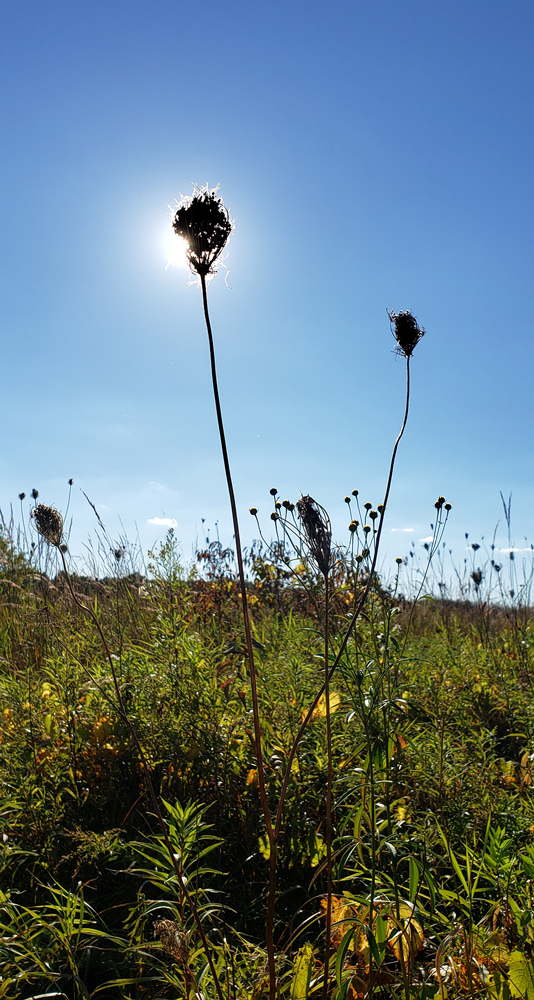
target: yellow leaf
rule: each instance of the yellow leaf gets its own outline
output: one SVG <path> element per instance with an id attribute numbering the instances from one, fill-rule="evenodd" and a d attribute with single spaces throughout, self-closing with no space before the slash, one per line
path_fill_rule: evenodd
<path id="1" fill-rule="evenodd" d="M 270 845 L 269 840 L 266 834 L 259 838 L 258 844 L 259 850 L 263 857 L 267 860 L 270 858 Z"/>
<path id="2" fill-rule="evenodd" d="M 246 786 L 258 787 L 259 782 L 257 769 L 253 768 L 249 770 L 246 781 Z"/>
<path id="3" fill-rule="evenodd" d="M 300 949 L 295 959 L 293 966 L 293 977 L 291 987 L 290 996 L 291 1000 L 307 1000 L 313 965 L 313 947 L 309 942 Z"/>
<path id="4" fill-rule="evenodd" d="M 311 723 L 317 719 L 326 717 L 326 699 L 324 693 L 321 697 L 310 718 Z M 341 701 L 340 696 L 337 692 L 330 691 L 329 702 L 330 714 L 332 714 L 338 710 Z M 303 710 L 302 716 L 303 720 L 307 714 L 307 710 Z"/>

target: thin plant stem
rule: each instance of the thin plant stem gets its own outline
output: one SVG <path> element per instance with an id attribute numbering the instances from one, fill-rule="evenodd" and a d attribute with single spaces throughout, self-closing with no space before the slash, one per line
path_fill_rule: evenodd
<path id="1" fill-rule="evenodd" d="M 91 620 L 98 632 L 109 665 L 120 715 L 127 727 L 140 758 L 151 802 L 161 829 L 169 857 L 177 878 L 180 895 L 185 898 L 190 908 L 205 951 L 206 956 L 218 995 L 218 1000 L 224 1000 L 222 989 L 218 977 L 208 941 L 194 900 L 186 886 L 171 843 L 166 825 L 155 791 L 146 757 L 136 730 L 130 719 L 124 703 L 111 652 L 100 623 L 94 611 L 80 600 L 74 591 L 64 554 L 59 546 L 57 546 L 63 565 L 65 575 L 71 596 L 74 602 Z"/>
<path id="2" fill-rule="evenodd" d="M 326 804 L 325 837 L 326 841 L 326 861 L 327 879 L 326 934 L 323 992 L 324 1000 L 328 999 L 329 970 L 331 925 L 332 889 L 332 788 L 333 778 L 330 698 L 329 651 L 329 576 L 327 572 L 324 577 L 325 581 L 324 647 L 324 690 L 326 718 L 327 767 Z"/>
<path id="3" fill-rule="evenodd" d="M 393 448 L 386 488 L 375 544 L 373 558 L 366 586 L 357 604 L 346 630 L 333 663 L 329 671 L 330 681 L 340 662 L 357 621 L 364 607 L 373 582 L 386 510 L 392 483 L 394 467 L 398 448 L 406 427 L 409 412 L 410 392 L 410 357 L 406 357 L 406 388 L 405 409 L 403 422 Z M 310 706 L 306 715 L 297 733 L 289 753 L 275 820 L 275 838 L 281 827 L 282 814 L 288 787 L 292 763 L 300 741 L 325 690 L 324 682 Z"/>
<path id="4" fill-rule="evenodd" d="M 243 560 L 237 509 L 228 455 L 218 387 L 214 345 L 208 306 L 206 278 L 205 273 L 200 273 L 200 277 L 205 321 L 208 336 L 213 392 L 221 447 L 230 503 L 233 524 L 240 588 L 251 688 L 256 756 L 258 776 L 258 786 L 270 849 L 270 872 L 266 927 L 266 940 L 269 974 L 270 1000 L 275 1000 L 276 990 L 276 980 L 273 933 L 276 873 L 276 837 L 273 827 L 265 782 L 262 739 L 255 666 Z"/>

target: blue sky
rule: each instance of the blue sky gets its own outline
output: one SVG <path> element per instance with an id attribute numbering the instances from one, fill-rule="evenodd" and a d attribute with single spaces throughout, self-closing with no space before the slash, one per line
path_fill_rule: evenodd
<path id="1" fill-rule="evenodd" d="M 477 542 L 501 521 L 498 537 L 506 542 L 499 493 L 512 494 L 514 541 L 519 548 L 533 535 L 532 407 L 533 61 L 534 9 L 529 1 L 341 0 L 278 3 L 111 0 L 5 0 L 0 16 L 1 187 L 2 445 L 0 453 L 0 503 L 6 515 L 20 492 L 38 488 L 43 501 L 65 509 L 68 478 L 74 477 L 72 552 L 81 554 L 95 519 L 80 490 L 89 495 L 114 538 L 123 530 L 149 548 L 166 532 L 154 519 L 175 521 L 186 559 L 206 523 L 231 542 L 230 518 L 217 437 L 199 292 L 181 269 L 166 268 L 164 242 L 169 206 L 196 183 L 218 185 L 236 223 L 226 264 L 209 289 L 230 455 L 246 541 L 253 537 L 252 503 L 268 521 L 271 485 L 291 499 L 308 492 L 329 509 L 337 539 L 344 538 L 347 519 L 343 496 L 355 487 L 375 504 L 382 499 L 390 452 L 402 415 L 405 370 L 394 352 L 386 310 L 411 309 L 428 332 L 413 358 L 413 408 L 398 460 L 383 553 L 390 561 L 429 534 L 435 497 L 442 492 L 454 505 L 446 541 L 463 560 L 466 530 Z"/>

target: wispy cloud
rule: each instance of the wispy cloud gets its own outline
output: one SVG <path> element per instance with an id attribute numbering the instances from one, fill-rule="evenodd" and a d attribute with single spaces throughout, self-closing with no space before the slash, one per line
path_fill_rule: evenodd
<path id="1" fill-rule="evenodd" d="M 406 527 L 402 528 L 390 528 L 391 532 L 412 533 L 413 533 L 414 529 L 415 528 L 409 527 Z"/>
<path id="2" fill-rule="evenodd" d="M 175 528 L 178 526 L 178 522 L 175 519 L 166 517 L 153 517 L 155 518 L 148 519 L 148 523 L 153 525 L 169 527 Z"/>
<path id="3" fill-rule="evenodd" d="M 149 486 L 153 487 L 159 490 L 163 490 L 167 488 L 162 484 L 156 481 L 149 481 Z"/>
<path id="4" fill-rule="evenodd" d="M 427 544 L 432 542 L 434 537 L 433 535 L 429 535 L 429 536 L 419 539 L 420 544 Z"/>

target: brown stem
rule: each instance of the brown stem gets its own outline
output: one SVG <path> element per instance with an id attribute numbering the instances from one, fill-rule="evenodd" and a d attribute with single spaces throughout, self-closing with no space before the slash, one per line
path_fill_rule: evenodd
<path id="1" fill-rule="evenodd" d="M 276 836 L 272 824 L 270 807 L 266 789 L 262 745 L 262 738 L 251 628 L 247 600 L 245 576 L 236 503 L 227 449 L 219 394 L 216 368 L 214 344 L 208 307 L 206 276 L 201 272 L 200 277 L 203 301 L 204 314 L 208 337 L 213 391 L 223 460 L 230 502 L 235 542 L 243 616 L 250 676 L 259 791 L 270 849 L 270 874 L 266 928 L 266 943 L 268 958 L 270 993 L 270 1000 L 275 1000 L 276 990 L 276 981 L 273 934 L 276 854 Z"/>

